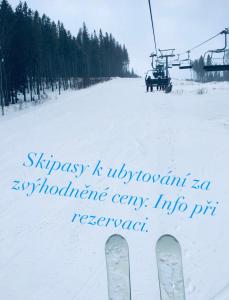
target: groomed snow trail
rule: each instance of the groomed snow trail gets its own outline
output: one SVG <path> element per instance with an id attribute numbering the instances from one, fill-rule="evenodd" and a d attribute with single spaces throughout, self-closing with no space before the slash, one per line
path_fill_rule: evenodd
<path id="1" fill-rule="evenodd" d="M 203 85 L 190 82 L 176 81 L 172 94 L 156 93 L 145 93 L 144 79 L 116 79 L 109 82 L 97 85 L 85 90 L 66 92 L 59 97 L 41 105 L 13 113 L 0 118 L 1 145 L 0 160 L 1 187 L 0 206 L 0 288 L 1 298 L 5 300 L 90 300 L 107 300 L 107 276 L 104 249 L 107 239 L 113 234 L 122 234 L 129 244 L 132 296 L 134 300 L 151 299 L 160 299 L 155 247 L 158 239 L 165 234 L 173 235 L 180 242 L 183 260 L 183 269 L 186 293 L 186 300 L 229 300 L 228 289 L 223 288 L 228 285 L 229 271 L 227 259 L 229 251 L 228 233 L 229 195 L 228 175 L 229 157 L 229 85 L 225 83 L 215 83 Z M 39 177 L 44 177 L 44 172 L 21 166 L 29 152 L 44 153 L 48 156 L 52 155 L 59 161 L 96 163 L 99 159 L 108 166 L 121 166 L 124 162 L 127 168 L 135 170 L 143 170 L 166 175 L 170 170 L 175 175 L 184 177 L 190 172 L 194 178 L 209 179 L 213 184 L 211 190 L 206 192 L 192 190 L 179 191 L 171 187 L 162 187 L 158 185 L 131 183 L 125 186 L 118 181 L 108 181 L 105 177 L 91 178 L 83 178 L 78 181 L 79 186 L 90 185 L 95 189 L 100 190 L 110 186 L 113 192 L 135 195 L 141 195 L 155 199 L 162 193 L 171 200 L 175 201 L 178 195 L 183 194 L 188 203 L 200 203 L 204 204 L 208 201 L 219 202 L 216 216 L 190 219 L 181 214 L 168 215 L 160 209 L 145 208 L 136 212 L 132 207 L 106 202 L 96 203 L 35 194 L 29 198 L 23 193 L 11 190 L 13 180 L 20 179 L 35 180 Z M 115 216 L 121 218 L 143 219 L 148 216 L 149 233 L 125 232 L 121 230 L 77 225 L 70 222 L 74 212 L 104 216 Z M 65 184 L 70 176 L 56 173 L 51 179 L 57 184 Z"/>

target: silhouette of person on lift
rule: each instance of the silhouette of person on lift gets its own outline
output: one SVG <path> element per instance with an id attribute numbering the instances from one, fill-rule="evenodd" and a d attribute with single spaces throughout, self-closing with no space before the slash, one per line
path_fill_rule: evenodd
<path id="1" fill-rule="evenodd" d="M 150 88 L 151 93 L 153 90 L 153 83 L 151 77 L 152 76 L 148 76 L 147 78 L 147 74 L 145 78 L 146 88 L 147 93 L 148 92 Z"/>
<path id="2" fill-rule="evenodd" d="M 161 77 L 159 75 L 157 83 L 157 91 L 160 90 L 162 90 L 162 83 L 163 81 Z"/>

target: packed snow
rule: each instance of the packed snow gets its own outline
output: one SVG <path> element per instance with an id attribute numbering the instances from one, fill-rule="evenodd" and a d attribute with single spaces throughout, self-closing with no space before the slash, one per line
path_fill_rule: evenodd
<path id="1" fill-rule="evenodd" d="M 229 300 L 229 270 L 228 265 L 229 241 L 228 237 L 229 213 L 228 197 L 229 193 L 228 177 L 229 155 L 229 84 L 224 82 L 200 84 L 189 81 L 174 80 L 173 92 L 169 95 L 161 92 L 146 93 L 143 79 L 116 79 L 79 91 L 67 91 L 60 96 L 51 94 L 42 104 L 17 106 L 7 108 L 5 117 L 0 117 L 1 146 L 0 157 L 1 191 L 0 204 L 0 298 L 6 300 L 102 300 L 108 299 L 108 292 L 105 243 L 112 234 L 121 234 L 126 240 L 129 247 L 131 294 L 133 300 L 152 299 L 160 299 L 160 294 L 156 253 L 156 243 L 161 236 L 167 234 L 174 236 L 181 245 L 186 300 Z M 36 180 L 45 176 L 42 169 L 25 168 L 23 165 L 29 152 L 44 153 L 60 161 L 79 162 L 94 164 L 100 159 L 105 166 L 120 166 L 125 163 L 127 169 L 157 172 L 166 175 L 169 171 L 184 178 L 189 172 L 193 178 L 212 181 L 211 188 L 207 191 L 188 189 L 179 190 L 174 187 L 133 182 L 125 185 L 120 181 L 99 177 L 83 176 L 75 183 L 83 187 L 88 184 L 92 188 L 103 191 L 108 185 L 112 191 L 132 195 L 141 195 L 155 200 L 161 194 L 173 201 L 181 194 L 189 204 L 200 203 L 206 205 L 209 200 L 217 209 L 214 215 L 197 215 L 189 219 L 186 214 L 175 212 L 170 215 L 160 208 L 144 207 L 137 211 L 131 206 L 105 201 L 77 200 L 36 193 L 29 197 L 22 191 L 12 190 L 13 180 Z M 148 232 L 139 232 L 124 230 L 120 228 L 108 228 L 83 225 L 71 221 L 74 213 L 142 220 L 148 219 Z M 70 175 L 56 172 L 50 179 L 55 184 L 65 185 L 66 181 L 72 179 Z"/>

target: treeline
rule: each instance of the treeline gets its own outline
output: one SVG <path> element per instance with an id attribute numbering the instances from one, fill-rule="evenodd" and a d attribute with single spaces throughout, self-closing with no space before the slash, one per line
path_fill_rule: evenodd
<path id="1" fill-rule="evenodd" d="M 129 59 L 127 49 L 118 43 L 111 34 L 104 33 L 100 30 L 98 34 L 95 31 L 90 35 L 85 24 L 80 28 L 76 37 L 71 34 L 64 26 L 61 22 L 56 23 L 52 21 L 46 15 L 40 16 L 37 10 L 35 12 L 28 8 L 26 2 L 20 2 L 14 11 L 6 0 L 0 1 L 0 88 L 2 104 L 7 105 L 17 103 L 19 94 L 23 94 L 23 101 L 38 99 L 44 94 L 46 89 L 57 90 L 84 87 L 92 83 L 107 79 L 108 78 L 118 76 L 124 77 L 135 76 L 134 71 L 129 72 Z"/>
<path id="2" fill-rule="evenodd" d="M 202 55 L 201 57 L 193 62 L 193 69 L 195 73 L 195 80 L 199 82 L 203 82 L 220 81 L 229 81 L 229 71 L 219 72 L 207 72 L 203 69 L 204 65 L 204 58 Z M 209 56 L 207 59 L 207 60 L 211 60 Z"/>

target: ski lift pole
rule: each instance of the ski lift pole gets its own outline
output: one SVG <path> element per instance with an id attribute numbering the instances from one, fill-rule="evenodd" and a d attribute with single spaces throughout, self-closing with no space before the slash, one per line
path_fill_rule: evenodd
<path id="1" fill-rule="evenodd" d="M 161 53 L 160 58 L 165 59 L 165 66 L 166 76 L 168 79 L 169 75 L 169 58 L 176 56 L 173 53 L 175 49 L 163 49 L 165 50 L 159 49 L 160 53 Z"/>
<path id="2" fill-rule="evenodd" d="M 228 42 L 227 37 L 229 33 L 229 29 L 228 28 L 224 28 L 226 29 L 221 33 L 225 35 L 225 49 L 223 58 L 223 62 L 225 65 L 225 59 L 227 58 L 226 55 L 226 51 Z"/>
<path id="3" fill-rule="evenodd" d="M 151 65 L 153 69 L 154 67 L 154 58 L 158 56 L 157 55 L 156 53 L 152 53 L 150 56 L 152 59 Z"/>
<path id="4" fill-rule="evenodd" d="M 192 51 L 188 50 L 187 52 L 188 56 L 188 60 L 190 60 L 190 52 Z"/>
<path id="5" fill-rule="evenodd" d="M 227 28 L 226 28 L 220 33 L 223 34 L 224 34 L 225 38 L 225 44 L 223 49 L 221 50 L 225 50 L 227 47 L 227 36 L 229 33 L 229 29 Z"/>
<path id="6" fill-rule="evenodd" d="M 169 75 L 169 69 L 168 71 L 169 66 L 168 61 L 169 57 L 167 55 L 166 57 L 166 76 L 168 79 Z"/>
<path id="7" fill-rule="evenodd" d="M 2 48 L 0 44 L 0 94 L 1 102 L 2 116 L 4 116 L 4 100 L 3 85 L 3 77 L 2 66 L 4 62 L 4 59 L 1 54 L 2 50 L 1 52 Z"/>

